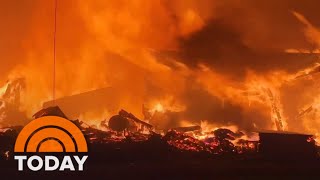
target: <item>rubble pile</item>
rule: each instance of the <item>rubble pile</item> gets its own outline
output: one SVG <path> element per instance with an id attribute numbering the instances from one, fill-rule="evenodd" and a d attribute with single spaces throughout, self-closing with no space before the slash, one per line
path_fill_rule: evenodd
<path id="1" fill-rule="evenodd" d="M 202 152 L 212 152 L 212 147 L 208 145 L 202 141 L 187 135 L 185 133 L 179 132 L 172 130 L 174 131 L 169 131 L 163 138 L 168 144 L 182 151 Z"/>
<path id="2" fill-rule="evenodd" d="M 257 153 L 259 142 L 246 139 L 240 139 L 246 135 L 241 132 L 233 132 L 232 130 L 225 128 L 218 128 L 208 132 L 202 132 L 200 126 L 181 127 L 173 128 L 161 133 L 156 133 L 152 125 L 139 119 L 135 116 L 127 111 L 121 110 L 118 115 L 112 116 L 112 120 L 107 126 L 105 121 L 100 122 L 104 125 L 105 130 L 90 126 L 79 120 L 71 120 L 75 125 L 81 129 L 89 144 L 91 151 L 104 153 L 112 156 L 116 153 L 121 152 L 130 156 L 133 152 L 144 157 L 146 152 L 155 156 L 160 153 L 166 154 L 171 152 L 186 153 L 193 153 L 213 155 L 232 154 L 234 155 L 248 153 Z M 0 159 L 8 159 L 12 153 L 15 140 L 22 127 L 0 128 Z M 43 116 L 60 116 L 66 118 L 67 117 L 58 106 L 40 110 L 34 116 L 35 119 Z"/>

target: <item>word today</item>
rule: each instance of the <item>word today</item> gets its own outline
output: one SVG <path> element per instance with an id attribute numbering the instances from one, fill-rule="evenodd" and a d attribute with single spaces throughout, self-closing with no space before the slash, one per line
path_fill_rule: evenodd
<path id="1" fill-rule="evenodd" d="M 14 156 L 14 160 L 18 160 L 18 171 L 23 171 L 26 163 L 28 168 L 28 169 L 32 171 L 38 171 L 44 168 L 45 171 L 53 171 L 57 170 L 62 171 L 68 170 L 72 171 L 76 171 L 76 167 L 78 171 L 83 171 L 83 166 L 88 157 L 89 156 L 84 156 L 81 158 L 78 156 L 64 156 L 60 165 L 60 159 L 55 156 L 44 156 L 44 160 L 42 157 L 35 155 L 29 157 L 27 156 L 22 155 L 20 156 Z"/>

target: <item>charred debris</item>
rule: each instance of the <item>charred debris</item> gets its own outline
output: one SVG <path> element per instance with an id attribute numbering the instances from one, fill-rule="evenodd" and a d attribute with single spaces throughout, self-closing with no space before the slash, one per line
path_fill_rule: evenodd
<path id="1" fill-rule="evenodd" d="M 69 119 L 58 106 L 53 106 L 41 110 L 34 114 L 33 118 L 37 118 L 45 116 L 59 116 L 70 120 L 82 130 L 89 144 L 90 152 L 97 154 L 107 154 L 111 157 L 123 156 L 125 154 L 126 157 L 133 155 L 137 158 L 141 157 L 158 158 L 172 154 L 190 154 L 211 157 L 220 157 L 222 156 L 248 158 L 265 158 L 270 159 L 274 158 L 281 159 L 317 159 L 319 154 L 319 149 L 316 145 L 315 141 L 311 135 L 281 132 L 277 131 L 259 132 L 259 140 L 246 140 L 244 132 L 233 132 L 232 130 L 224 128 L 219 128 L 207 133 L 201 138 L 201 127 L 196 125 L 192 126 L 178 127 L 164 130 L 160 133 L 155 129 L 153 125 L 138 118 L 131 113 L 121 109 L 118 114 L 113 116 L 107 121 L 101 121 L 100 125 L 104 130 L 91 126 L 77 119 L 73 120 Z M 0 159 L 10 159 L 12 155 L 15 140 L 18 134 L 23 127 L 17 125 L 16 127 L 4 128 L 0 129 Z M 146 152 L 148 152 L 152 156 L 146 156 Z"/>

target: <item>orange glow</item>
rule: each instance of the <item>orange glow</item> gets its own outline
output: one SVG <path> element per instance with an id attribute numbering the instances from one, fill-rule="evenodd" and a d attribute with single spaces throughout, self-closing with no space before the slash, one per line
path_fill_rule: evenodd
<path id="1" fill-rule="evenodd" d="M 161 105 L 163 104 L 158 103 L 149 111 L 153 113 L 156 112 L 164 112 L 165 110 L 163 106 Z"/>
<path id="2" fill-rule="evenodd" d="M 200 125 L 202 129 L 200 133 L 192 135 L 200 139 L 206 138 L 209 132 L 221 127 L 230 128 L 234 131 L 254 131 L 267 130 L 292 131 L 313 134 L 318 137 L 320 133 L 320 117 L 319 66 L 320 32 L 312 14 L 305 10 L 291 12 L 292 8 L 282 4 L 254 3 L 235 1 L 230 2 L 206 0 L 179 0 L 175 1 L 161 0 L 136 0 L 132 1 L 112 0 L 104 1 L 60 0 L 58 4 L 57 29 L 57 56 L 56 95 L 58 99 L 108 87 L 112 89 L 108 95 L 94 100 L 93 104 L 101 105 L 101 109 L 81 112 L 75 116 L 89 125 L 101 129 L 101 122 L 118 113 L 120 109 L 124 109 L 141 119 L 148 115 L 152 116 L 159 111 L 157 122 L 162 118 L 165 122 L 162 128 L 169 129 L 178 126 Z M 35 112 L 42 108 L 44 102 L 52 100 L 52 75 L 53 1 L 33 0 L 22 6 L 9 1 L 3 5 L 3 9 L 12 9 L 14 13 L 2 11 L 3 24 L 0 35 L 2 40 L 0 44 L 3 48 L 1 65 L 0 92 L 0 126 L 26 124 Z M 18 121 L 7 115 L 11 114 L 22 113 L 25 121 Z M 25 79 L 25 87 L 12 83 L 19 78 Z M 89 103 L 85 101 L 69 107 L 76 109 Z M 272 7 L 279 7 L 279 12 L 274 12 Z M 142 112 L 142 105 L 146 105 L 146 112 Z M 300 114 L 303 110 L 307 110 L 311 106 L 310 111 Z M 8 88 L 9 96 L 3 97 Z"/>

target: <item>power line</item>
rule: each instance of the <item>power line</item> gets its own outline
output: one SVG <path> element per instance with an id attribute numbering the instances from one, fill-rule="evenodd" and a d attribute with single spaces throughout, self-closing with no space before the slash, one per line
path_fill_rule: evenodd
<path id="1" fill-rule="evenodd" d="M 53 95 L 53 101 L 55 105 L 56 95 L 55 93 L 56 89 L 56 42 L 57 26 L 57 0 L 54 0 L 54 29 L 53 46 L 53 87 L 52 91 Z"/>

